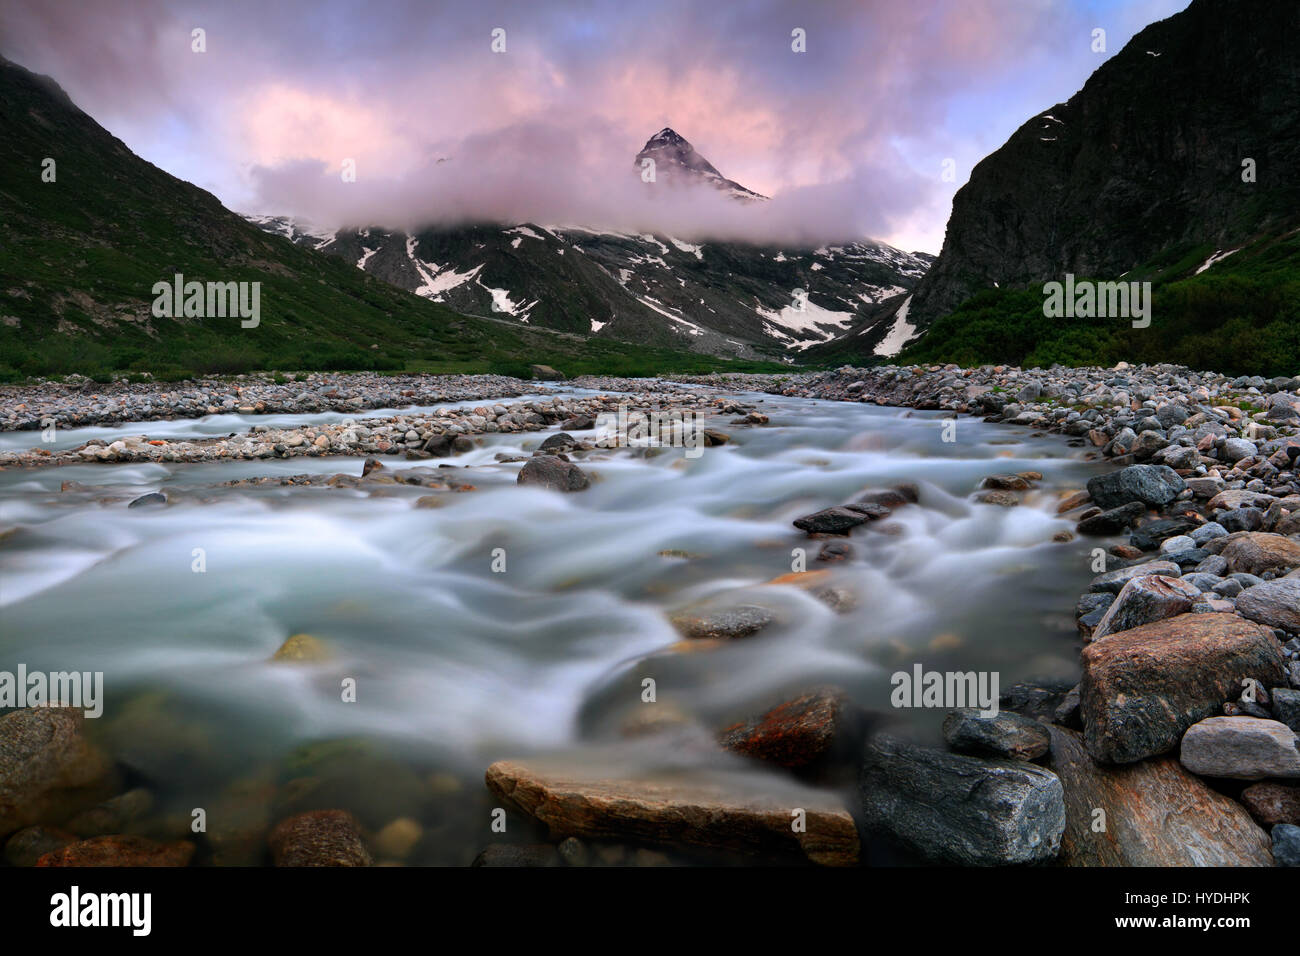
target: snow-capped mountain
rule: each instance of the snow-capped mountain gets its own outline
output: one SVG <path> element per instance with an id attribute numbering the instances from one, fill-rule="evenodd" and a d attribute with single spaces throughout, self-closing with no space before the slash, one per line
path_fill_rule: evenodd
<path id="1" fill-rule="evenodd" d="M 428 228 L 412 234 L 374 227 L 327 232 L 285 217 L 249 216 L 262 229 L 343 258 L 379 278 L 466 314 L 499 317 L 585 336 L 596 335 L 742 358 L 785 356 L 850 333 L 860 341 L 886 337 L 899 303 L 927 270 L 933 258 L 868 241 L 808 249 L 727 242 L 691 242 L 669 235 L 615 233 L 576 226 L 529 223 Z M 655 159 L 655 182 L 712 186 L 744 202 L 764 201 L 764 197 L 726 178 L 670 128 L 654 135 L 637 157 Z"/>
<path id="2" fill-rule="evenodd" d="M 635 168 L 645 181 L 673 185 L 709 185 L 741 201 L 764 201 L 769 198 L 749 189 L 725 177 L 686 140 L 669 127 L 665 127 L 648 140 L 635 159 Z"/>

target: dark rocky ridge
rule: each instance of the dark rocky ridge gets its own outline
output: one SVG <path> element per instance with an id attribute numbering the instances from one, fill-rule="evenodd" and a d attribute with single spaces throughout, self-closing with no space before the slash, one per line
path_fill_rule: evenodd
<path id="1" fill-rule="evenodd" d="M 941 256 L 915 290 L 908 319 L 922 328 L 982 289 L 1025 285 L 1075 275 L 1111 280 L 1182 245 L 1212 243 L 1217 250 L 1231 249 L 1264 232 L 1283 232 L 1300 222 L 1300 184 L 1292 173 L 1300 166 L 1300 5 L 1269 0 L 1195 0 L 1186 11 L 1145 28 L 1093 74 L 1080 92 L 1029 120 L 1001 148 L 980 162 L 956 195 Z M 1242 160 L 1255 159 L 1257 182 L 1242 182 Z"/>

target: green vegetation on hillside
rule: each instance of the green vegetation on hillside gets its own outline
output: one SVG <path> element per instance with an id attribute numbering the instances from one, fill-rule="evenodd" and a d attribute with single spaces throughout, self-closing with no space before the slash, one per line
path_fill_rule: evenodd
<path id="1" fill-rule="evenodd" d="M 1225 258 L 1198 275 L 1193 271 L 1216 251 L 1212 248 L 1178 249 L 1124 277 L 1124 281 L 1153 282 L 1151 326 L 1135 330 L 1125 318 L 1049 318 L 1044 316 L 1042 285 L 1026 289 L 990 289 L 979 293 L 933 324 L 923 339 L 903 352 L 897 363 L 1011 364 L 1027 367 L 1061 365 L 1112 365 L 1122 360 L 1134 363 L 1173 363 L 1237 375 L 1289 376 L 1300 373 L 1300 233 L 1262 239 Z"/>
<path id="2" fill-rule="evenodd" d="M 223 207 L 214 196 L 143 161 L 75 106 L 53 82 L 0 59 L 0 375 L 0 382 L 36 375 L 83 374 L 101 378 L 113 372 L 148 372 L 172 380 L 196 373 L 236 373 L 254 370 L 427 370 L 445 372 L 520 371 L 536 361 L 568 373 L 601 372 L 628 374 L 783 368 L 774 364 L 742 363 L 612 341 L 588 341 L 518 324 L 465 316 L 368 275 L 353 264 L 266 233 Z M 171 281 L 176 273 L 196 282 L 260 282 L 260 325 L 245 329 L 238 318 L 159 318 L 151 314 L 154 283 Z M 52 181 L 45 181 L 46 159 L 54 161 Z"/>

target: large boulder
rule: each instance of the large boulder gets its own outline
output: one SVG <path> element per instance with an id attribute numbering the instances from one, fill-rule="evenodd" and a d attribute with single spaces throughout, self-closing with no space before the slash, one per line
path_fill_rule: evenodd
<path id="1" fill-rule="evenodd" d="M 1138 501 L 1149 507 L 1162 508 L 1172 503 L 1187 487 L 1182 478 L 1171 468 L 1165 465 L 1131 465 L 1118 471 L 1094 477 L 1088 481 L 1087 488 L 1094 502 L 1103 509 L 1114 509 L 1130 502 Z"/>
<path id="2" fill-rule="evenodd" d="M 0 840 L 12 832 L 34 823 L 57 821 L 80 809 L 96 804 L 110 796 L 112 791 L 112 768 L 109 759 L 83 737 L 84 715 L 82 711 L 71 708 L 34 707 L 12 711 L 0 718 Z"/>
<path id="3" fill-rule="evenodd" d="M 590 482 L 588 476 L 576 465 L 558 456 L 546 455 L 537 455 L 528 460 L 518 474 L 517 483 L 523 485 L 537 485 L 561 492 L 574 492 L 586 489 Z"/>
<path id="4" fill-rule="evenodd" d="M 1237 802 L 1213 790 L 1185 770 L 1171 757 L 1155 758 L 1119 767 L 1098 766 L 1090 757 L 1079 734 L 1061 727 L 1051 727 L 1052 745 L 1049 766 L 1061 779 L 1065 792 L 1066 826 L 1062 840 L 1061 863 L 1072 866 L 1272 866 L 1269 837 Z"/>
<path id="5" fill-rule="evenodd" d="M 1300 778 L 1300 752 L 1297 748 L 1297 734 L 1280 721 L 1249 716 L 1218 716 L 1200 721 L 1188 729 L 1181 742 L 1180 761 L 1191 772 L 1208 777 L 1254 780 L 1269 778 Z"/>
<path id="6" fill-rule="evenodd" d="M 1247 589 L 1236 598 L 1236 611 L 1251 620 L 1293 633 L 1300 633 L 1300 578 L 1289 577 L 1259 584 Z"/>
<path id="7" fill-rule="evenodd" d="M 997 865 L 1039 863 L 1056 857 L 1065 823 L 1065 810 L 1060 779 L 1045 769 L 1019 761 L 979 759 L 918 746 L 883 735 L 867 745 L 859 785 L 864 826 L 932 862 L 961 865 Z"/>
<path id="8" fill-rule="evenodd" d="M 1258 575 L 1268 572 L 1285 572 L 1300 566 L 1300 542 L 1279 534 L 1256 532 L 1237 533 L 1228 538 L 1221 552 L 1221 556 L 1226 559 L 1230 573 L 1241 572 Z"/>
<path id="9" fill-rule="evenodd" d="M 1147 575 L 1133 578 L 1126 583 L 1093 632 L 1092 637 L 1094 641 L 1112 634 L 1186 613 L 1201 597 L 1200 589 L 1180 579 L 1156 575 Z"/>
<path id="10" fill-rule="evenodd" d="M 1267 687 L 1283 684 L 1284 662 L 1280 646 L 1269 630 L 1229 613 L 1190 613 L 1113 634 L 1083 648 L 1080 710 L 1088 750 L 1099 763 L 1129 763 L 1174 750 L 1190 725 L 1219 713 L 1224 702 L 1236 698 L 1248 677 Z"/>
<path id="11" fill-rule="evenodd" d="M 851 815 L 833 794 L 785 781 L 764 779 L 758 786 L 750 777 L 698 771 L 648 779 L 603 776 L 586 766 L 568 766 L 556 761 L 525 764 L 502 760 L 487 768 L 486 785 L 498 797 L 550 827 L 552 835 L 618 840 L 645 844 L 802 859 L 824 865 L 854 865 L 859 859 L 859 838 Z M 800 809 L 806 825 L 800 829 L 791 825 Z"/>

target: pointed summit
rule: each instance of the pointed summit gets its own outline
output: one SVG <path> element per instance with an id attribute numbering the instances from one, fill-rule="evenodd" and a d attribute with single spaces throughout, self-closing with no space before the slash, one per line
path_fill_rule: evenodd
<path id="1" fill-rule="evenodd" d="M 683 137 L 670 127 L 664 127 L 647 141 L 634 160 L 638 174 L 646 167 L 644 161 L 648 159 L 654 162 L 655 182 L 675 185 L 708 185 L 728 193 L 734 198 L 744 201 L 767 200 L 765 196 L 752 191 L 725 177 L 710 163 Z"/>

